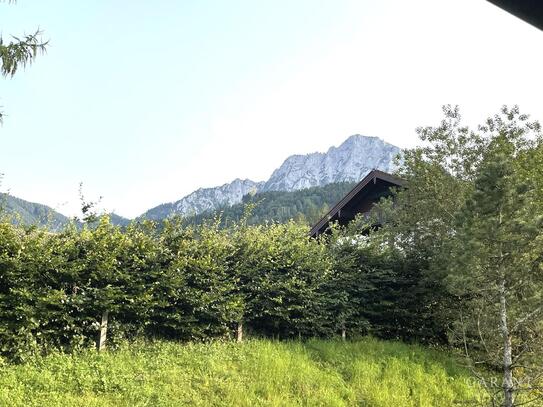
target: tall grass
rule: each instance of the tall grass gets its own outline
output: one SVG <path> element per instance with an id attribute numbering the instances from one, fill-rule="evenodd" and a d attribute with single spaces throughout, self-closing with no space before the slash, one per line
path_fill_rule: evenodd
<path id="1" fill-rule="evenodd" d="M 117 350 L 101 354 L 90 351 L 75 355 L 56 354 L 34 360 L 23 365 L 4 366 L 0 379 L 0 405 L 5 406 L 292 406 L 451 406 L 464 402 L 483 401 L 483 390 L 470 382 L 468 373 L 448 354 L 416 346 L 367 338 L 356 342 L 312 341 L 303 343 L 254 340 L 243 343 L 180 344 L 168 342 L 126 344 Z"/>

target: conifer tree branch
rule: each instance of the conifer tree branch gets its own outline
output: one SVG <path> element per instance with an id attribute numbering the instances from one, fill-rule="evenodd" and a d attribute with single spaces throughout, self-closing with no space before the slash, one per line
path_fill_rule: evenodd
<path id="1" fill-rule="evenodd" d="M 19 68 L 23 68 L 31 64 L 38 54 L 43 54 L 46 50 L 48 43 L 41 40 L 42 31 L 38 28 L 33 34 L 28 34 L 21 38 L 12 36 L 14 41 L 6 43 L 0 35 L 0 62 L 1 60 L 0 73 L 5 77 L 13 77 Z M 0 124 L 3 122 L 4 114 L 0 109 Z M 0 2 L 15 3 L 15 0 L 0 0 Z"/>
<path id="2" fill-rule="evenodd" d="M 38 29 L 35 33 L 26 35 L 23 38 L 13 37 L 15 41 L 5 44 L 3 38 L 0 37 L 0 58 L 2 63 L 0 72 L 5 77 L 13 77 L 19 68 L 23 68 L 32 63 L 38 54 L 45 52 L 49 41 L 43 42 L 41 39 L 42 32 Z"/>

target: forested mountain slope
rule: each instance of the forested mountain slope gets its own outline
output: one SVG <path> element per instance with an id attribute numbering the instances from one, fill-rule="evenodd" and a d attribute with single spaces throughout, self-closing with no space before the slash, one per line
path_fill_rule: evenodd
<path id="1" fill-rule="evenodd" d="M 45 205 L 31 202 L 15 197 L 5 193 L 0 193 L 0 213 L 8 218 L 13 222 L 17 224 L 47 226 L 52 230 L 58 230 L 69 223 L 69 218 L 64 215 Z"/>
<path id="2" fill-rule="evenodd" d="M 195 216 L 186 218 L 185 222 L 189 224 L 200 224 L 207 220 L 211 220 L 219 216 L 223 226 L 241 219 L 248 204 L 253 206 L 252 213 L 248 220 L 248 224 L 261 224 L 271 221 L 282 223 L 292 219 L 304 222 L 309 225 L 316 222 L 337 202 L 354 187 L 355 183 L 344 182 L 342 183 L 333 183 L 323 186 L 288 192 L 284 191 L 270 191 L 244 195 L 240 203 L 213 211 L 207 211 Z"/>
<path id="3" fill-rule="evenodd" d="M 72 219 L 62 214 L 48 206 L 42 204 L 24 200 L 5 193 L 0 193 L 0 215 L 6 217 L 11 223 L 27 226 L 43 226 L 52 231 L 59 231 L 69 224 Z M 112 224 L 124 227 L 130 223 L 130 220 L 114 213 L 108 214 Z M 79 221 L 75 221 L 78 228 L 82 225 Z"/>

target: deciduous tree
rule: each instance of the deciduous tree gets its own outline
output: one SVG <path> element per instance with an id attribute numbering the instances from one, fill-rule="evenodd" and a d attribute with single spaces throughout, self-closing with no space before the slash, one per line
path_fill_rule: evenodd
<path id="1" fill-rule="evenodd" d="M 535 397 L 537 381 L 531 381 L 542 367 L 543 315 L 543 202 L 541 198 L 542 182 L 540 173 L 543 162 L 541 158 L 541 140 L 538 136 L 539 125 L 528 121 L 526 116 L 520 115 L 517 108 L 503 110 L 502 114 L 488 120 L 482 130 L 490 140 L 477 171 L 473 189 L 456 217 L 455 233 L 449 241 L 448 269 L 451 286 L 462 296 L 469 299 L 460 324 L 464 332 L 478 333 L 479 341 L 475 342 L 477 352 L 471 355 L 474 359 L 485 362 L 486 367 L 502 371 L 503 405 L 509 407 L 514 405 L 516 393 L 529 390 Z"/>

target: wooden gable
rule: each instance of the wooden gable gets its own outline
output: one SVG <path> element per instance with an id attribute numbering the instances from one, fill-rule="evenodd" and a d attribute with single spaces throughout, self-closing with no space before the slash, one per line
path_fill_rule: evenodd
<path id="1" fill-rule="evenodd" d="M 373 170 L 361 181 L 342 199 L 318 222 L 311 228 L 310 235 L 314 237 L 326 232 L 331 222 L 337 222 L 341 225 L 345 225 L 354 219 L 356 215 L 369 213 L 376 202 L 382 198 L 391 194 L 391 188 L 404 186 L 405 182 L 399 178 L 379 170 Z"/>

